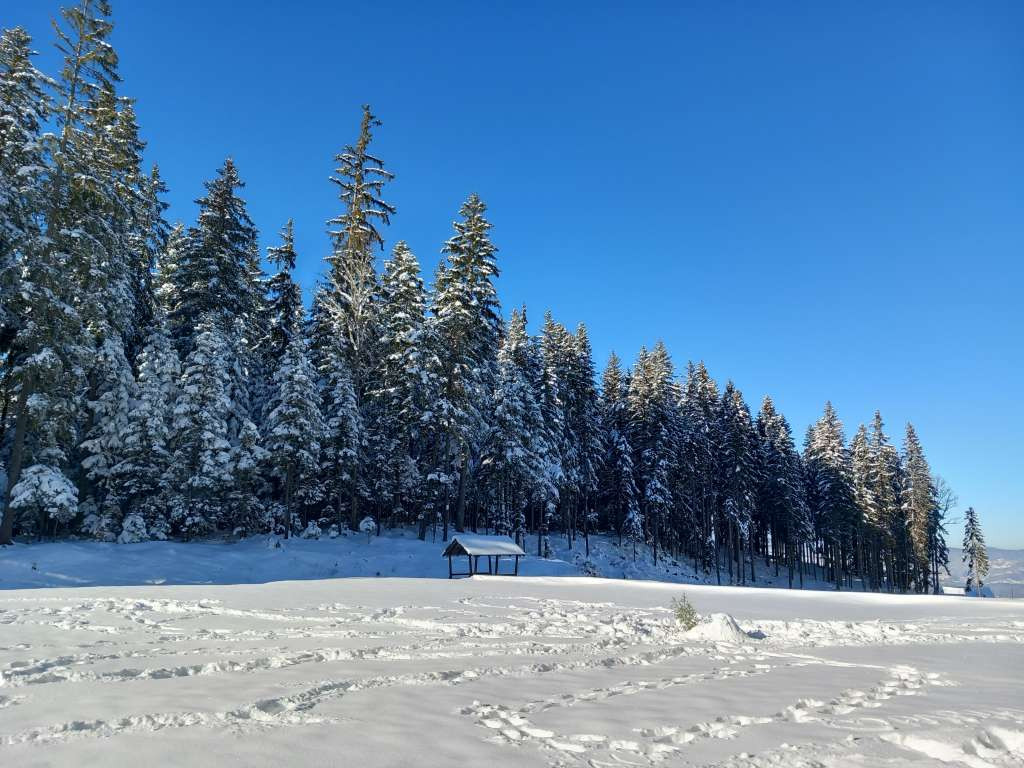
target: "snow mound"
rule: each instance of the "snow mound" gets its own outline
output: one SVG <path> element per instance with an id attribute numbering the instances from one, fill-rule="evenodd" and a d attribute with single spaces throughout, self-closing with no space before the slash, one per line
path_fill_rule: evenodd
<path id="1" fill-rule="evenodd" d="M 724 613 L 715 613 L 684 634 L 689 639 L 737 644 L 742 644 L 750 641 L 751 637 L 743 631 L 731 615 Z"/>

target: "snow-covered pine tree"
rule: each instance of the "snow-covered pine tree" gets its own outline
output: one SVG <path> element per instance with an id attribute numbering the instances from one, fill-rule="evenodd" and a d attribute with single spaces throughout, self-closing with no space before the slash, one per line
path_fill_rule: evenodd
<path id="1" fill-rule="evenodd" d="M 230 378 L 228 367 L 229 348 L 216 316 L 203 318 L 195 330 L 195 345 L 183 364 L 173 422 L 174 452 L 168 481 L 172 489 L 171 518 L 178 531 L 187 538 L 205 535 L 222 523 L 226 496 L 231 484 L 231 445 L 228 439 L 227 415 L 230 409 L 229 392 Z"/>
<path id="2" fill-rule="evenodd" d="M 862 423 L 851 441 L 850 450 L 850 467 L 851 489 L 856 510 L 855 518 L 858 522 L 855 554 L 857 562 L 856 570 L 867 586 L 876 591 L 881 588 L 884 571 L 884 563 L 881 555 L 885 535 L 883 523 L 878 517 L 879 507 L 875 501 L 872 480 L 872 460 L 867 427 Z"/>
<path id="3" fill-rule="evenodd" d="M 47 170 L 44 189 L 45 200 L 30 213 L 45 224 L 45 236 L 22 241 L 18 313 L 23 321 L 8 353 L 5 392 L 17 393 L 13 409 L 14 432 L 11 440 L 8 466 L 8 502 L 0 529 L 0 543 L 10 543 L 15 523 L 8 503 L 27 459 L 62 472 L 72 462 L 67 450 L 75 444 L 83 410 L 80 397 L 97 341 L 102 342 L 107 332 L 102 326 L 108 312 L 122 311 L 107 289 L 122 267 L 117 253 L 112 252 L 108 226 L 111 199 L 103 182 L 109 170 L 101 152 L 103 134 L 109 127 L 114 83 L 118 80 L 116 54 L 106 39 L 110 34 L 109 5 L 102 0 L 83 0 L 78 6 L 61 10 L 62 24 L 54 24 L 65 63 L 54 89 L 56 135 L 46 137 Z M 12 97 L 32 111 L 31 94 L 12 92 Z M 82 312 L 92 334 L 86 337 Z M 28 180 L 39 177 L 32 165 Z"/>
<path id="4" fill-rule="evenodd" d="M 517 347 L 525 342 L 525 322 L 519 310 L 513 310 L 508 332 L 503 340 L 498 356 L 498 370 L 493 399 L 493 410 L 489 417 L 490 429 L 484 444 L 481 471 L 489 487 L 492 513 L 490 523 L 497 534 L 519 537 L 526 532 L 518 529 L 525 522 L 524 505 L 532 494 L 530 485 L 537 462 L 532 441 L 532 430 L 540 427 L 539 410 L 534 399 L 531 383 L 517 361 Z"/>
<path id="5" fill-rule="evenodd" d="M 889 588 L 902 591 L 907 589 L 907 577 L 906 568 L 909 551 L 909 535 L 901 500 L 902 479 L 899 455 L 884 432 L 884 423 L 880 413 L 876 411 L 872 424 L 869 441 L 870 457 L 870 484 L 874 506 L 870 518 L 879 522 L 882 537 L 880 556 L 885 568 L 885 575 Z"/>
<path id="6" fill-rule="evenodd" d="M 723 393 L 720 411 L 722 440 L 720 457 L 723 522 L 725 526 L 724 536 L 727 546 L 730 579 L 734 578 L 734 562 L 736 567 L 735 580 L 746 584 L 746 552 L 750 553 L 751 579 L 755 578 L 751 537 L 757 490 L 760 484 L 758 443 L 748 407 L 739 391 L 730 380 Z"/>
<path id="7" fill-rule="evenodd" d="M 267 282 L 267 293 L 268 335 L 263 345 L 263 356 L 271 371 L 275 372 L 291 341 L 302 332 L 305 312 L 302 302 L 302 288 L 293 280 L 292 273 L 295 268 L 297 256 L 294 243 L 294 222 L 290 218 L 280 233 L 281 244 L 267 249 L 267 259 L 278 269 Z"/>
<path id="8" fill-rule="evenodd" d="M 424 448 L 420 420 L 429 405 L 426 398 L 428 373 L 424 333 L 426 297 L 418 261 L 405 242 L 400 240 L 394 247 L 391 258 L 385 262 L 379 290 L 379 359 L 374 375 L 370 397 L 375 415 L 375 464 L 380 488 L 378 495 L 391 512 L 382 522 L 410 522 L 417 517 L 421 479 L 419 460 Z"/>
<path id="9" fill-rule="evenodd" d="M 171 229 L 168 235 L 166 243 L 157 255 L 153 278 L 155 300 L 161 311 L 164 324 L 168 325 L 167 318 L 174 307 L 180 303 L 177 293 L 182 286 L 182 282 L 176 273 L 179 267 L 187 246 L 187 233 L 183 224 L 177 223 Z"/>
<path id="10" fill-rule="evenodd" d="M 34 464 L 26 469 L 18 482 L 12 489 L 10 504 L 12 514 L 22 517 L 22 528 L 27 531 L 34 531 L 41 537 L 48 529 L 53 530 L 60 525 L 65 525 L 75 517 L 78 505 L 78 490 L 59 468 L 46 464 Z"/>
<path id="11" fill-rule="evenodd" d="M 790 426 L 785 418 L 776 408 L 771 398 L 766 394 L 756 420 L 756 430 L 761 442 L 762 469 L 758 497 L 758 506 L 767 530 L 762 531 L 771 543 L 771 554 L 777 576 L 780 563 L 785 563 L 789 572 L 789 586 L 793 587 L 793 581 L 799 561 L 799 549 L 811 536 L 811 524 L 804 495 L 802 462 L 796 450 Z"/>
<path id="12" fill-rule="evenodd" d="M 95 500 L 105 518 L 100 527 L 105 536 L 116 537 L 121 529 L 123 510 L 117 492 L 117 482 L 113 469 L 125 459 L 124 440 L 128 426 L 128 420 L 135 398 L 135 381 L 118 334 L 110 334 L 101 344 L 94 361 L 92 397 L 87 404 L 90 415 L 89 428 L 79 448 L 82 455 L 81 466 L 95 493 Z"/>
<path id="13" fill-rule="evenodd" d="M 987 553 L 987 549 L 977 513 L 972 506 L 965 512 L 962 548 L 962 558 L 967 568 L 967 576 L 964 590 L 969 593 L 975 591 L 980 595 L 989 571 L 989 561 Z"/>
<path id="14" fill-rule="evenodd" d="M 907 523 L 910 547 L 909 568 L 910 586 L 919 592 L 926 593 L 930 584 L 929 541 L 929 530 L 935 502 L 931 471 L 913 425 L 907 422 L 902 458 L 903 466 L 903 513 Z"/>
<path id="15" fill-rule="evenodd" d="M 270 530 L 273 522 L 268 516 L 264 500 L 266 496 L 266 486 L 264 472 L 269 456 L 262 444 L 262 439 L 257 426 L 252 420 L 246 419 L 240 424 L 235 442 L 231 445 L 228 468 L 230 481 L 226 496 L 222 523 L 236 535 L 244 536 L 251 533 Z"/>
<path id="16" fill-rule="evenodd" d="M 671 497 L 669 486 L 675 454 L 672 438 L 674 427 L 674 410 L 677 399 L 672 380 L 672 365 L 663 343 L 659 341 L 651 352 L 641 348 L 633 371 L 627 396 L 629 420 L 629 441 L 636 453 L 635 476 L 640 495 L 641 510 L 655 562 L 664 539 L 672 540 L 672 534 L 666 536 Z"/>
<path id="17" fill-rule="evenodd" d="M 546 311 L 540 340 L 543 368 L 541 407 L 546 427 L 545 432 L 552 468 L 557 473 L 550 478 L 557 488 L 557 498 L 553 497 L 549 515 L 553 523 L 559 511 L 561 527 L 571 542 L 574 530 L 573 509 L 579 474 L 579 447 L 573 429 L 572 413 L 575 394 L 573 387 L 571 363 L 571 336 L 563 325 L 554 321 L 551 311 Z"/>
<path id="18" fill-rule="evenodd" d="M 831 403 L 827 401 L 822 417 L 809 429 L 804 450 L 804 460 L 808 485 L 807 489 L 819 552 L 815 553 L 822 568 L 823 577 L 832 579 L 839 590 L 847 570 L 852 526 L 852 516 L 856 513 L 850 480 L 849 462 L 842 425 Z"/>
<path id="19" fill-rule="evenodd" d="M 42 249 L 38 216 L 44 205 L 47 167 L 42 144 L 41 127 L 49 115 L 49 103 L 45 89 L 49 80 L 33 66 L 29 35 L 23 28 L 5 29 L 0 36 L 0 355 L 8 352 L 24 319 L 19 309 L 22 265 L 27 256 Z"/>
<path id="20" fill-rule="evenodd" d="M 168 320 L 171 336 L 182 356 L 190 353 L 201 320 L 216 321 L 224 335 L 238 319 L 249 325 L 258 307 L 258 287 L 252 273 L 253 262 L 258 260 L 257 231 L 247 211 L 245 202 L 236 191 L 244 187 L 232 158 L 227 158 L 213 180 L 205 182 L 206 195 L 195 201 L 200 209 L 197 225 L 188 231 L 183 240 L 173 239 L 173 267 L 166 276 L 173 284 L 173 290 L 161 289 L 162 296 L 169 294 Z"/>
<path id="21" fill-rule="evenodd" d="M 600 433 L 600 419 L 599 398 L 596 386 L 592 350 L 586 326 L 580 322 L 571 340 L 572 352 L 572 385 L 574 392 L 572 413 L 573 431 L 577 441 L 578 469 L 576 493 L 580 507 L 578 518 L 582 524 L 587 558 L 590 554 L 589 533 L 597 523 L 596 498 L 599 470 L 603 449 Z"/>
<path id="22" fill-rule="evenodd" d="M 604 448 L 599 485 L 599 494 L 602 508 L 605 514 L 603 522 L 606 527 L 616 532 L 621 542 L 624 537 L 635 544 L 643 540 L 638 494 L 634 476 L 633 449 L 628 440 L 628 415 L 626 383 L 622 373 L 620 358 L 613 352 L 610 356 L 602 377 L 601 402 L 601 430 L 604 440 Z M 633 530 L 639 524 L 639 530 Z"/>
<path id="23" fill-rule="evenodd" d="M 447 446 L 440 454 L 453 465 L 437 468 L 442 472 L 454 471 L 458 478 L 456 497 L 446 508 L 454 506 L 454 523 L 457 530 L 464 530 L 466 501 L 472 462 L 479 452 L 480 442 L 485 432 L 485 416 L 493 388 L 497 351 L 502 329 L 499 303 L 493 281 L 499 274 L 495 258 L 496 248 L 490 239 L 485 205 L 476 194 L 470 196 L 460 209 L 461 221 L 454 222 L 455 235 L 448 240 L 442 250 L 448 261 L 439 268 L 435 281 L 432 306 L 438 343 L 435 372 L 439 386 L 442 410 L 450 415 L 445 425 Z"/>
<path id="24" fill-rule="evenodd" d="M 40 131 L 50 112 L 46 91 L 47 79 L 32 65 L 29 35 L 21 28 L 4 30 L 0 38 L 0 354 L 5 360 L 2 377 L 3 414 L 14 412 L 14 430 L 9 452 L 3 514 L 0 523 L 0 544 L 10 544 L 16 516 L 21 515 L 11 505 L 13 488 L 18 482 L 24 465 L 31 418 L 29 403 L 42 380 L 41 370 L 60 363 L 50 343 L 61 336 L 55 327 L 63 321 L 76 328 L 77 318 L 61 316 L 61 305 L 66 295 L 60 292 L 58 260 L 43 238 L 38 213 L 46 207 L 49 180 Z M 51 361 L 47 365 L 40 353 Z"/>
<path id="25" fill-rule="evenodd" d="M 172 428 L 180 370 L 180 362 L 168 336 L 162 314 L 158 314 L 145 346 L 136 361 L 136 398 L 127 416 L 127 423 L 121 439 L 121 461 L 112 468 L 112 479 L 116 495 L 121 501 L 126 521 L 129 516 L 139 516 L 149 538 L 166 539 L 170 531 L 167 509 L 168 490 L 163 483 L 170 469 Z M 133 538 L 141 536 L 138 522 L 133 522 Z"/>
<path id="26" fill-rule="evenodd" d="M 314 370 L 309 359 L 306 341 L 302 335 L 294 335 L 290 339 L 273 377 L 273 394 L 266 422 L 264 443 L 267 453 L 272 475 L 277 482 L 284 515 L 278 526 L 287 537 L 290 533 L 293 516 L 305 510 L 306 506 L 319 499 L 317 477 L 320 459 L 320 449 L 325 430 L 321 414 Z M 306 520 L 303 513 L 303 528 Z"/>
<path id="27" fill-rule="evenodd" d="M 329 270 L 327 284 L 317 296 L 319 306 L 313 321 L 331 328 L 314 331 L 314 341 L 326 340 L 330 347 L 316 352 L 326 358 L 330 367 L 344 365 L 348 384 L 354 397 L 358 421 L 368 428 L 369 412 L 366 393 L 372 388 L 372 374 L 376 359 L 379 336 L 377 312 L 377 276 L 374 262 L 376 249 L 383 246 L 383 238 L 378 227 L 389 223 L 394 207 L 383 200 L 383 186 L 394 177 L 370 151 L 373 128 L 381 124 L 365 104 L 358 138 L 355 144 L 347 146 L 335 159 L 339 164 L 331 181 L 337 185 L 344 212 L 328 221 L 334 249 L 327 259 Z M 367 442 L 361 438 L 351 445 L 359 452 L 344 472 L 338 466 L 331 469 L 332 476 L 350 475 L 349 526 L 356 531 L 361 518 L 359 502 L 370 491 L 365 477 L 371 476 L 363 447 Z M 348 406 L 347 399 L 337 402 L 329 398 L 325 412 L 326 418 L 339 424 L 352 420 L 344 411 Z M 328 395 L 340 384 L 340 380 L 328 389 Z"/>
<path id="28" fill-rule="evenodd" d="M 721 437 L 719 416 L 720 400 L 716 383 L 710 376 L 703 362 L 690 364 L 681 402 L 680 435 L 677 451 L 680 480 L 680 496 L 690 520 L 692 533 L 689 542 L 695 569 L 700 568 L 707 574 L 714 565 L 718 582 L 722 583 L 717 553 L 720 543 L 717 537 L 719 497 L 719 461 Z"/>
<path id="29" fill-rule="evenodd" d="M 322 395 L 325 435 L 321 448 L 320 487 L 333 508 L 337 526 L 351 525 L 352 510 L 356 505 L 356 500 L 367 495 L 360 485 L 362 477 L 358 465 L 365 452 L 365 429 L 359 409 L 353 384 L 347 365 L 340 356 L 335 356 L 325 374 Z"/>

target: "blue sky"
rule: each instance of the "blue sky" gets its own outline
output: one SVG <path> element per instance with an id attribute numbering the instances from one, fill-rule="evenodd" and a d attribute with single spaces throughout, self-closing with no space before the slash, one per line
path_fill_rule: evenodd
<path id="1" fill-rule="evenodd" d="M 328 248 L 324 222 L 340 210 L 329 177 L 334 153 L 356 136 L 360 105 L 369 101 L 383 121 L 374 148 L 397 177 L 386 195 L 399 209 L 386 238 L 407 240 L 430 274 L 462 199 L 477 191 L 489 205 L 503 273 L 499 288 L 506 309 L 525 302 L 535 324 L 547 307 L 565 324 L 588 323 L 599 368 L 612 348 L 628 361 L 640 346 L 663 338 L 681 369 L 687 359 L 704 359 L 720 383 L 732 377 L 754 408 L 770 392 L 799 436 L 831 398 L 850 434 L 879 408 L 896 443 L 907 419 L 915 423 L 932 465 L 980 515 L 991 545 L 1024 547 L 1024 406 L 1024 321 L 1020 307 L 1024 268 L 1024 5 L 1015 2 L 787 3 L 424 3 L 250 2 L 244 15 L 229 1 L 119 2 L 113 5 L 125 95 L 135 96 L 144 136 L 170 187 L 171 216 L 191 221 L 203 181 L 230 153 L 248 185 L 245 194 L 266 246 L 289 216 L 295 218 L 302 284 L 314 283 Z M 43 68 L 56 70 L 49 20 L 58 3 L 38 0 L 8 6 L 2 24 L 21 23 L 33 34 Z"/>

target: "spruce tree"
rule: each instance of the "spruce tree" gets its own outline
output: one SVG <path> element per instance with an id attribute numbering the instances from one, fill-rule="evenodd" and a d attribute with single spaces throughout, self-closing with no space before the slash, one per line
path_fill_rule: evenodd
<path id="1" fill-rule="evenodd" d="M 901 497 L 902 478 L 899 455 L 886 436 L 881 414 L 876 411 L 870 432 L 869 445 L 870 457 L 869 480 L 874 508 L 871 512 L 870 519 L 876 521 L 880 529 L 881 541 L 879 559 L 884 566 L 885 576 L 889 588 L 901 591 L 906 589 L 906 568 L 909 551 L 909 537 Z"/>
<path id="2" fill-rule="evenodd" d="M 136 398 L 127 416 L 127 422 L 122 437 L 121 453 L 123 458 L 111 470 L 116 495 L 121 501 L 125 516 L 136 515 L 140 517 L 149 538 L 166 539 L 171 528 L 166 513 L 169 490 L 167 480 L 171 467 L 172 425 L 177 398 L 180 361 L 171 344 L 162 315 L 158 315 L 145 346 L 137 359 Z"/>
<path id="3" fill-rule="evenodd" d="M 721 485 L 723 520 L 726 526 L 725 536 L 728 547 L 730 577 L 733 577 L 733 561 L 737 566 L 736 581 L 746 583 L 746 551 L 750 551 L 751 579 L 755 577 L 751 537 L 757 490 L 760 485 L 758 443 L 748 408 L 741 394 L 730 380 L 723 393 L 720 413 L 722 438 L 720 460 L 722 471 Z"/>
<path id="4" fill-rule="evenodd" d="M 679 496 L 691 523 L 689 546 L 694 560 L 694 567 L 708 573 L 714 564 L 718 583 L 721 579 L 717 550 L 720 542 L 717 537 L 719 497 L 719 466 L 721 435 L 719 414 L 720 402 L 717 386 L 701 361 L 689 366 L 681 402 L 680 433 L 677 450 L 680 482 Z"/>
<path id="5" fill-rule="evenodd" d="M 379 338 L 377 311 L 377 276 L 374 262 L 376 249 L 383 246 L 383 238 L 378 227 L 389 223 L 395 208 L 383 200 L 383 186 L 394 177 L 370 151 L 373 128 L 380 125 L 367 104 L 364 108 L 358 140 L 335 157 L 338 164 L 331 181 L 338 186 L 344 212 L 328 221 L 333 245 L 332 253 L 327 259 L 329 267 L 328 284 L 317 298 L 320 304 L 315 320 L 325 328 L 315 332 L 314 336 L 328 341 L 328 347 L 319 352 L 328 367 L 345 366 L 348 386 L 352 391 L 357 420 L 364 426 L 368 420 L 367 392 L 373 387 L 371 380 Z M 335 478 L 349 474 L 349 524 L 354 531 L 360 521 L 359 503 L 368 493 L 365 440 L 361 438 L 351 444 L 358 453 L 345 469 L 334 467 L 329 473 Z M 351 420 L 351 415 L 345 412 L 349 404 L 339 389 L 340 401 L 327 400 L 326 417 L 340 424 Z M 328 396 L 337 388 L 329 387 Z"/>
<path id="6" fill-rule="evenodd" d="M 459 210 L 462 220 L 454 223 L 455 235 L 447 241 L 443 250 L 447 260 L 437 272 L 431 309 L 436 320 L 436 331 L 440 344 L 437 354 L 435 371 L 440 386 L 441 408 L 449 415 L 445 426 L 447 447 L 443 452 L 447 467 L 438 467 L 440 471 L 452 470 L 458 478 L 454 507 L 455 530 L 464 530 L 466 499 L 470 478 L 471 463 L 477 455 L 486 424 L 484 418 L 492 390 L 496 365 L 496 354 L 501 333 L 500 307 L 493 282 L 499 274 L 495 259 L 496 248 L 489 237 L 490 224 L 485 217 L 486 207 L 477 195 L 471 195 Z"/>
<path id="7" fill-rule="evenodd" d="M 427 400 L 428 352 L 424 345 L 426 298 L 418 261 L 403 240 L 394 246 L 391 258 L 386 262 L 380 285 L 379 302 L 380 354 L 370 393 L 374 414 L 377 476 L 380 489 L 378 495 L 391 510 L 392 517 L 399 521 L 408 521 L 418 506 L 421 481 L 420 459 L 424 449 L 421 416 L 430 407 Z"/>
<path id="8" fill-rule="evenodd" d="M 967 576 L 965 586 L 965 592 L 970 593 L 976 591 L 980 595 L 989 571 L 989 563 L 986 546 L 979 519 L 977 514 L 973 507 L 969 507 L 965 514 L 964 530 L 962 550 L 962 558 L 967 568 Z"/>
<path id="9" fill-rule="evenodd" d="M 124 440 L 128 427 L 128 419 L 135 400 L 135 383 L 130 366 L 119 338 L 112 334 L 102 343 L 95 361 L 93 396 L 87 403 L 90 415 L 90 427 L 80 447 L 83 456 L 82 467 L 96 491 L 95 501 L 103 512 L 103 530 L 110 533 L 112 538 L 120 532 L 122 511 L 114 469 L 124 458 Z"/>
<path id="10" fill-rule="evenodd" d="M 220 526 L 224 516 L 226 495 L 231 483 L 231 445 L 228 439 L 227 415 L 230 408 L 229 390 L 230 378 L 228 368 L 229 348 L 217 318 L 203 318 L 197 328 L 194 348 L 183 364 L 179 388 L 180 393 L 173 420 L 174 450 L 169 480 L 174 490 L 171 506 L 171 518 L 178 531 L 188 539 L 208 533 Z"/>
<path id="11" fill-rule="evenodd" d="M 777 410 L 771 398 L 766 394 L 756 420 L 756 429 L 760 442 L 762 462 L 758 495 L 758 507 L 763 519 L 763 532 L 771 542 L 773 559 L 777 574 L 779 564 L 785 561 L 789 572 L 789 584 L 791 588 L 799 559 L 799 549 L 809 539 L 812 528 L 804 495 L 802 462 L 796 450 L 790 426 L 783 415 Z"/>
<path id="12" fill-rule="evenodd" d="M 48 117 L 50 106 L 45 89 L 49 81 L 32 65 L 29 35 L 20 27 L 4 30 L 0 38 L 0 355 L 8 352 L 23 321 L 20 305 L 22 262 L 43 248 L 37 213 L 44 207 L 47 168 L 40 129 Z"/>
<path id="13" fill-rule="evenodd" d="M 840 589 L 848 565 L 851 548 L 853 518 L 856 513 L 853 499 L 848 456 L 842 424 L 831 404 L 827 401 L 822 417 L 809 429 L 804 451 L 808 498 L 811 503 L 812 516 L 821 556 L 820 564 L 825 574 L 835 582 L 836 589 Z"/>
<path id="14" fill-rule="evenodd" d="M 279 485 L 283 519 L 279 526 L 288 537 L 293 516 L 307 505 L 318 500 L 317 472 L 319 467 L 321 442 L 324 434 L 314 370 L 309 360 L 306 341 L 302 336 L 294 336 L 290 341 L 273 377 L 274 393 L 265 428 L 265 445 L 272 473 Z"/>
<path id="15" fill-rule="evenodd" d="M 933 519 L 933 509 L 936 503 L 931 471 L 913 425 L 907 422 L 902 460 L 903 464 L 903 513 L 907 524 L 911 548 L 910 557 L 910 576 L 913 587 L 919 592 L 927 593 L 930 582 L 930 529 Z"/>
<path id="16" fill-rule="evenodd" d="M 290 218 L 280 233 L 281 244 L 267 249 L 267 259 L 278 269 L 267 282 L 267 319 L 268 335 L 264 343 L 263 355 L 272 372 L 276 369 L 293 339 L 301 333 L 305 315 L 301 288 L 292 277 L 297 258 L 294 243 L 294 223 Z"/>
<path id="17" fill-rule="evenodd" d="M 245 202 L 236 192 L 244 187 L 232 158 L 227 158 L 212 181 L 205 182 L 207 194 L 195 201 L 200 209 L 197 225 L 188 231 L 184 241 L 176 241 L 175 263 L 170 278 L 174 284 L 168 314 L 170 331 L 180 353 L 186 355 L 191 351 L 199 323 L 203 319 L 216 320 L 223 332 L 234 329 L 237 321 L 243 322 L 239 332 L 253 340 L 248 332 L 258 308 L 257 289 L 251 269 L 258 258 L 256 229 L 248 214 Z"/>

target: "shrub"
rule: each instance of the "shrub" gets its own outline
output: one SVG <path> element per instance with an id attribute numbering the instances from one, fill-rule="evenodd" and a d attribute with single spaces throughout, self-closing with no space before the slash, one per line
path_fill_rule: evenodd
<path id="1" fill-rule="evenodd" d="M 685 594 L 680 597 L 672 600 L 672 607 L 675 617 L 685 630 L 693 629 L 699 623 L 699 616 L 693 606 L 688 600 Z"/>

